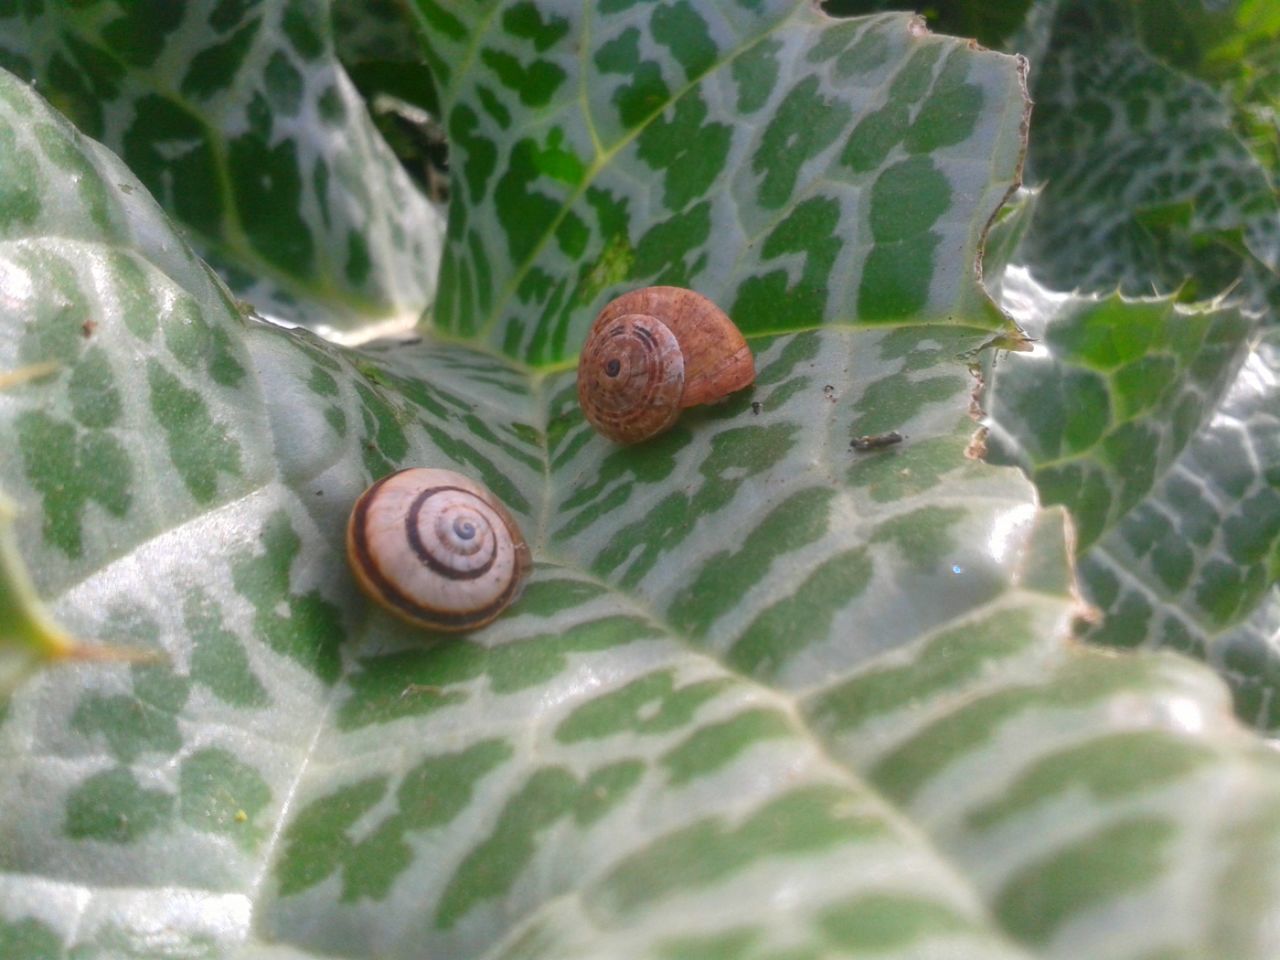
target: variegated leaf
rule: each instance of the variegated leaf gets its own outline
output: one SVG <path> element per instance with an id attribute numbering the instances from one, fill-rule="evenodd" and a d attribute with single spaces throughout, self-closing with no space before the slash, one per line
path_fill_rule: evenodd
<path id="1" fill-rule="evenodd" d="M 8 4 L 0 8 L 0 64 L 33 82 L 86 133 L 114 149 L 172 216 L 188 228 L 204 256 L 217 264 L 236 290 L 264 313 L 338 336 L 357 336 L 368 327 L 411 325 L 431 301 L 443 232 L 442 219 L 408 179 L 368 119 L 365 106 L 335 58 L 326 0 L 272 0 L 250 3 L 201 1 L 189 3 Z M 82 176 L 74 156 L 67 156 L 64 176 Z"/>
<path id="2" fill-rule="evenodd" d="M 1004 304 L 1040 345 L 1032 353 L 1012 354 L 997 361 L 988 400 L 993 458 L 1022 465 L 1035 480 L 1042 500 L 1067 505 L 1075 519 L 1079 568 L 1086 597 L 1099 609 L 1082 634 L 1113 647 L 1169 647 L 1210 661 L 1231 684 L 1240 716 L 1270 731 L 1277 727 L 1275 647 L 1280 625 L 1280 424 L 1274 412 L 1280 393 L 1274 331 L 1275 252 L 1280 216 L 1266 171 L 1231 132 L 1225 96 L 1151 55 L 1150 47 L 1209 78 L 1215 53 L 1237 42 L 1252 48 L 1266 28 L 1247 2 L 1217 9 L 1170 0 L 1133 12 L 1116 5 L 1044 0 L 1024 35 L 1045 67 L 1035 85 L 1039 136 L 1041 169 L 1057 171 L 1040 192 L 1028 242 L 1010 256 L 1040 277 L 1099 295 L 1054 295 L 1017 270 L 1003 281 Z M 1170 284 L 1187 293 L 1230 285 L 1230 297 L 1263 317 L 1220 302 L 1187 309 L 1165 299 L 1133 300 L 1109 291 L 1114 283 L 1139 292 Z M 1178 216 L 1151 220 L 1153 196 Z M 1255 21 L 1248 31 L 1223 32 L 1234 16 Z M 1155 151 L 1159 165 L 1134 160 Z"/>
<path id="3" fill-rule="evenodd" d="M 1280 287 L 1280 205 L 1267 173 L 1236 135 L 1225 95 L 1162 61 L 1149 50 L 1137 23 L 1136 7 L 1114 0 L 1042 0 L 1022 41 L 1038 64 L 1031 91 L 1036 104 L 1029 157 L 1028 181 L 1048 183 L 1021 256 L 1041 281 L 1056 289 L 1106 292 L 1115 286 L 1136 297 L 1160 292 L 1210 297 L 1233 286 L 1243 273 L 1252 279 L 1245 289 L 1257 308 L 1272 301 Z M 1178 0 L 1162 0 L 1152 8 L 1178 7 Z M 1177 16 L 1147 15 L 1166 23 Z"/>
<path id="4" fill-rule="evenodd" d="M 1090 638 L 1117 647 L 1166 646 L 1210 661 L 1233 686 L 1240 715 L 1266 729 L 1280 726 L 1275 641 L 1280 632 L 1280 358 L 1276 326 L 1258 327 L 1232 306 L 1185 308 L 1168 301 L 1055 295 L 1040 288 L 1022 270 L 1005 276 L 1005 303 L 1039 344 L 1031 353 L 1011 353 L 996 360 L 989 385 L 990 453 L 993 462 L 1015 462 L 1029 472 L 1044 502 L 1066 504 L 1075 519 L 1079 565 L 1086 598 L 1100 608 L 1101 619 L 1085 631 Z"/>
<path id="5" fill-rule="evenodd" d="M 835 320 L 891 325 L 914 319 L 1001 327 L 971 268 L 989 217 L 1014 181 L 1021 162 L 1022 76 L 1011 62 L 927 33 L 919 22 L 901 14 L 839 22 L 793 0 L 723 5 L 612 3 L 599 8 L 525 2 L 457 7 L 415 0 L 441 87 L 441 106 L 458 172 L 455 178 L 436 314 L 438 325 L 536 365 L 572 358 L 597 307 L 626 286 L 654 283 L 694 286 L 724 305 L 744 331 L 755 334 L 804 329 Z"/>

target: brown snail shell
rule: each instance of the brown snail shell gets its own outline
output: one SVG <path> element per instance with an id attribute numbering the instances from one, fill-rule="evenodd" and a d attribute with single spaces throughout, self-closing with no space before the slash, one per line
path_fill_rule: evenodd
<path id="1" fill-rule="evenodd" d="M 513 517 L 488 489 L 460 474 L 442 469 L 411 468 L 394 473 L 369 487 L 354 505 L 347 529 L 347 556 L 359 586 L 368 597 L 398 617 L 414 625 L 442 631 L 466 631 L 488 624 L 517 597 L 530 564 L 530 551 Z"/>
<path id="2" fill-rule="evenodd" d="M 677 287 L 653 286 L 629 292 L 606 304 L 594 322 L 580 355 L 578 370 L 578 396 L 585 416 L 599 432 L 619 443 L 637 443 L 670 428 L 684 408 L 718 400 L 753 383 L 755 374 L 753 358 L 745 339 L 727 315 L 709 299 L 693 291 Z"/>

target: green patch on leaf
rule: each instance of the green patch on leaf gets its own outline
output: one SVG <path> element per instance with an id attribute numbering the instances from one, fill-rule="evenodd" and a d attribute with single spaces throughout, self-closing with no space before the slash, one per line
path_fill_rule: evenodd
<path id="1" fill-rule="evenodd" d="M 1141 888 L 1160 872 L 1173 836 L 1171 825 L 1155 817 L 1118 822 L 1048 854 L 1041 861 L 1030 864 L 1023 874 L 1011 878 L 997 895 L 996 908 L 1002 923 L 1019 939 L 1035 944 L 1047 943 L 1068 919 L 1091 907 L 1103 907 L 1117 898 Z M 1080 884 L 1075 879 L 1084 876 L 1095 877 L 1094 883 Z"/>
<path id="2" fill-rule="evenodd" d="M 767 740 L 792 738 L 796 732 L 787 718 L 778 712 L 764 709 L 753 709 L 741 713 L 729 719 L 709 724 L 699 728 L 662 757 L 661 761 L 668 771 L 670 785 L 678 786 L 721 769 L 755 744 Z"/>
<path id="3" fill-rule="evenodd" d="M 972 929 L 973 922 L 938 904 L 901 895 L 872 894 L 829 908 L 822 913 L 822 924 L 831 939 L 847 948 L 873 953 L 904 949 L 919 941 L 945 934 Z"/>
<path id="4" fill-rule="evenodd" d="M 729 666 L 761 679 L 774 676 L 813 639 L 827 634 L 841 607 L 857 598 L 870 583 L 873 567 L 865 547 L 854 547 L 825 559 L 801 579 L 785 598 L 776 602 L 759 614 L 733 644 L 726 657 Z"/>
<path id="5" fill-rule="evenodd" d="M 63 829 L 68 838 L 119 844 L 130 844 L 162 826 L 171 814 L 175 800 L 169 793 L 143 786 L 128 768 L 118 767 L 87 777 L 65 800 Z"/>
<path id="6" fill-rule="evenodd" d="M 1211 755 L 1202 745 L 1160 733 L 1143 732 L 1116 735 L 1048 757 L 1009 787 L 1000 799 L 971 813 L 968 820 L 977 829 L 991 827 L 1071 791 L 1086 791 L 1107 799 L 1133 794 L 1191 773 L 1207 764 Z M 1134 763 L 1134 757 L 1142 757 L 1142 763 Z"/>
<path id="7" fill-rule="evenodd" d="M 567 743 L 600 738 L 622 733 L 653 735 L 681 729 L 689 724 L 699 707 L 717 696 L 729 681 L 722 679 L 700 681 L 678 687 L 670 670 L 645 675 L 616 690 L 590 700 L 575 709 L 556 729 L 556 740 Z"/>
<path id="8" fill-rule="evenodd" d="M 116 518 L 125 517 L 132 501 L 133 467 L 128 455 L 113 435 L 101 431 L 81 432 L 72 424 L 40 411 L 22 413 L 17 420 L 18 443 L 28 480 L 42 496 L 45 539 L 68 556 L 77 557 L 83 554 L 86 509 L 91 502 Z"/>
<path id="9" fill-rule="evenodd" d="M 620 863 L 589 896 L 590 903 L 615 915 L 624 916 L 682 891 L 720 883 L 754 864 L 776 858 L 797 857 L 811 850 L 829 850 L 834 846 L 865 841 L 881 834 L 884 828 L 854 810 L 849 796 L 836 788 L 813 787 L 792 792 L 766 804 L 734 826 L 717 819 L 704 820 L 660 838 Z"/>
<path id="10" fill-rule="evenodd" d="M 573 775 L 560 768 L 549 767 L 536 771 L 512 796 L 500 815 L 492 833 L 472 850 L 455 872 L 439 903 L 435 917 L 436 925 L 447 930 L 480 903 L 500 897 L 508 891 L 535 851 L 539 834 L 548 829 L 569 810 L 580 787 Z"/>
<path id="11" fill-rule="evenodd" d="M 0 954 L 10 960 L 49 960 L 62 956 L 62 940 L 51 927 L 31 917 L 23 917 L 15 920 L 0 918 Z"/>
<path id="12" fill-rule="evenodd" d="M 341 788 L 304 807 L 291 822 L 283 838 L 284 848 L 275 871 L 280 896 L 285 897 L 299 893 L 322 882 L 338 868 L 353 847 L 346 831 L 383 797 L 387 789 L 387 777 L 371 777 Z"/>
<path id="13" fill-rule="evenodd" d="M 314 589 L 298 594 L 291 589 L 290 571 L 303 543 L 284 513 L 276 513 L 268 519 L 259 537 L 264 552 L 250 551 L 241 553 L 232 560 L 232 577 L 237 591 L 253 605 L 255 631 L 277 652 L 289 657 L 308 669 L 328 685 L 335 682 L 340 672 L 339 645 L 345 636 L 341 610 Z"/>
<path id="14" fill-rule="evenodd" d="M 179 814 L 186 823 L 203 832 L 229 835 L 242 849 L 253 850 L 265 834 L 263 827 L 253 822 L 271 800 L 270 788 L 259 773 L 227 750 L 220 748 L 204 748 L 183 759 L 179 777 Z"/>
<path id="15" fill-rule="evenodd" d="M 184 605 L 184 622 L 194 644 L 191 662 L 191 681 L 205 686 L 218 698 L 231 705 L 243 708 L 260 708 L 270 704 L 270 695 L 252 667 L 239 636 L 226 628 L 217 604 L 206 594 L 196 591 L 189 595 Z"/>

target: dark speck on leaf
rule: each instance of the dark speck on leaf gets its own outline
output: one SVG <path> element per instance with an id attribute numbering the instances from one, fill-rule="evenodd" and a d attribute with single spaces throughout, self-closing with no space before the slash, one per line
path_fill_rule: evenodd
<path id="1" fill-rule="evenodd" d="M 96 330 L 98 325 L 97 321 L 90 318 L 85 320 L 81 325 L 82 333 L 85 338 L 88 338 L 92 336 Z"/>
<path id="2" fill-rule="evenodd" d="M 865 435 L 853 438 L 850 445 L 853 450 L 861 452 L 873 451 L 894 445 L 903 441 L 904 436 L 896 431 L 891 431 L 886 433 L 873 435 Z"/>
<path id="3" fill-rule="evenodd" d="M 763 403 L 759 401 L 753 401 L 751 404 L 751 410 L 754 415 L 758 415 L 762 412 L 763 408 Z"/>
<path id="4" fill-rule="evenodd" d="M 826 384 L 823 388 L 824 397 L 834 402 L 836 398 L 835 393 L 835 387 L 830 384 Z"/>

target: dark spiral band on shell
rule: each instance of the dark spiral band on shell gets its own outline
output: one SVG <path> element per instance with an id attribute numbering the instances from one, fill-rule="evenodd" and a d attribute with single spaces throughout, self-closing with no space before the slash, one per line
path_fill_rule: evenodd
<path id="1" fill-rule="evenodd" d="M 380 489 L 397 474 L 391 474 L 374 483 L 358 498 L 349 522 L 350 537 L 355 559 L 363 570 L 377 573 L 380 577 L 380 572 L 369 548 L 368 542 L 367 521 L 368 512 Z"/>
<path id="2" fill-rule="evenodd" d="M 419 493 L 413 502 L 404 520 L 407 541 L 417 557 L 431 570 L 450 580 L 471 580 L 484 576 L 492 567 L 497 555 L 497 546 L 496 542 L 485 564 L 472 570 L 460 570 L 439 560 L 421 539 L 419 520 L 420 514 L 430 497 L 443 493 L 454 492 L 475 498 L 473 492 L 455 486 L 429 488 Z M 490 535 L 496 539 L 497 534 L 488 523 L 485 518 L 481 517 L 489 531 Z"/>
<path id="3" fill-rule="evenodd" d="M 383 487 L 403 474 L 424 470 L 411 468 L 390 475 L 370 486 L 357 501 L 349 520 L 347 538 L 349 559 L 357 574 L 357 582 L 368 595 L 402 618 L 420 626 L 449 631 L 464 631 L 484 625 L 494 619 L 519 593 L 529 564 L 528 549 L 519 530 L 500 503 L 477 484 L 473 488 L 436 484 L 416 494 L 407 513 L 405 536 L 412 555 L 435 574 L 449 581 L 473 581 L 491 571 L 507 539 L 513 552 L 511 574 L 499 593 L 480 606 L 460 611 L 441 609 L 406 593 L 384 571 L 370 542 L 369 515 Z M 505 530 L 489 529 L 495 543 L 483 567 L 472 571 L 460 571 L 442 565 L 430 552 L 417 531 L 418 516 L 433 494 L 456 493 L 474 498 L 494 513 Z M 448 471 L 432 471 L 469 483 L 466 478 Z M 479 520 L 488 523 L 488 518 L 477 510 Z"/>
<path id="4" fill-rule="evenodd" d="M 656 317 L 638 315 L 622 315 L 596 326 L 584 347 L 579 370 L 579 397 L 581 406 L 589 421 L 605 435 L 621 441 L 633 440 L 663 430 L 678 417 L 683 386 L 683 363 L 675 335 Z"/>
<path id="5" fill-rule="evenodd" d="M 624 389 L 601 391 L 597 398 L 599 408 L 608 411 L 618 425 L 625 425 L 638 419 L 651 416 L 649 409 L 662 386 L 659 378 L 661 359 L 658 355 L 658 344 L 652 333 L 641 324 L 619 324 L 608 330 L 597 349 L 600 354 L 607 357 L 613 341 L 624 341 L 633 337 L 641 341 L 644 348 L 641 353 L 644 365 L 642 383 L 643 391 L 637 396 Z M 617 358 L 610 358 L 599 365 L 607 368 L 609 363 L 618 363 Z"/>

